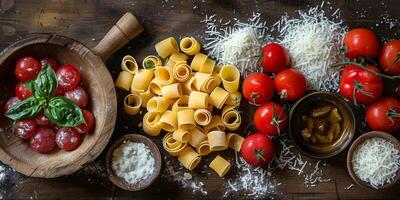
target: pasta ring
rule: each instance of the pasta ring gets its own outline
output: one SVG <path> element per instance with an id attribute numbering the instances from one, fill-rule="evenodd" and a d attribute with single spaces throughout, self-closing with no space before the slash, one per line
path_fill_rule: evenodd
<path id="1" fill-rule="evenodd" d="M 191 68 L 185 63 L 187 62 L 178 62 L 174 65 L 173 70 L 173 75 L 176 80 L 180 82 L 185 82 L 190 76 L 192 72 Z"/>
<path id="2" fill-rule="evenodd" d="M 115 83 L 115 87 L 128 91 L 130 90 L 132 82 L 134 75 L 126 71 L 121 71 Z"/>
<path id="3" fill-rule="evenodd" d="M 235 133 L 228 133 L 226 137 L 227 139 L 228 146 L 232 149 L 238 152 L 240 152 L 242 143 L 243 143 L 244 139 L 244 138 L 239 135 Z"/>
<path id="4" fill-rule="evenodd" d="M 191 37 L 184 37 L 180 42 L 180 48 L 182 51 L 183 52 L 189 55 L 196 55 L 194 54 L 199 53 L 201 47 L 200 44 L 195 38 Z"/>
<path id="5" fill-rule="evenodd" d="M 155 112 L 148 112 L 144 115 L 143 120 L 143 129 L 145 133 L 151 136 L 157 136 L 160 134 L 161 130 L 161 128 L 158 122 L 159 122 L 160 118 L 160 114 Z"/>
<path id="6" fill-rule="evenodd" d="M 127 114 L 131 115 L 135 115 L 139 112 L 142 102 L 142 100 L 139 95 L 135 94 L 128 94 L 124 99 L 124 109 Z"/>
<path id="7" fill-rule="evenodd" d="M 177 130 L 173 132 L 173 137 L 174 139 L 183 143 L 187 143 L 190 139 L 190 135 L 191 136 L 188 130 L 181 129 L 177 129 Z"/>
<path id="8" fill-rule="evenodd" d="M 179 53 L 179 47 L 177 42 L 174 37 L 170 37 L 158 42 L 155 46 L 155 48 L 158 54 L 161 58 L 165 58 L 174 53 Z"/>
<path id="9" fill-rule="evenodd" d="M 188 103 L 189 99 L 189 96 L 185 95 L 181 96 L 178 100 L 176 100 L 172 106 L 172 111 L 177 112 L 185 109 L 189 109 Z"/>
<path id="10" fill-rule="evenodd" d="M 211 152 L 208 140 L 205 140 L 201 142 L 201 143 L 197 145 L 196 150 L 201 156 L 205 156 L 209 154 Z"/>
<path id="11" fill-rule="evenodd" d="M 208 133 L 207 136 L 211 152 L 212 151 L 220 151 L 224 150 L 228 148 L 228 145 L 226 140 L 226 136 L 224 131 L 212 131 Z"/>
<path id="12" fill-rule="evenodd" d="M 173 71 L 171 67 L 157 67 L 155 70 L 155 76 L 158 81 L 163 85 L 173 84 L 172 83 L 174 82 Z"/>
<path id="13" fill-rule="evenodd" d="M 189 130 L 190 137 L 189 144 L 194 147 L 196 148 L 200 143 L 207 139 L 207 136 L 205 135 L 203 130 L 199 127 L 195 127 L 195 128 Z"/>
<path id="14" fill-rule="evenodd" d="M 178 156 L 182 151 L 183 150 L 187 147 L 187 143 L 182 143 L 173 139 L 171 133 L 167 133 L 163 138 L 163 146 L 166 151 L 172 156 Z"/>
<path id="15" fill-rule="evenodd" d="M 146 57 L 145 57 L 142 62 L 142 66 L 146 69 L 152 69 L 154 68 L 162 65 L 162 62 L 160 58 L 154 55 L 150 55 Z"/>
<path id="16" fill-rule="evenodd" d="M 230 170 L 231 166 L 230 162 L 226 160 L 220 156 L 219 155 L 215 157 L 209 165 L 209 167 L 213 169 L 220 177 L 222 177 Z"/>
<path id="17" fill-rule="evenodd" d="M 122 70 L 134 75 L 135 74 L 138 72 L 139 68 L 137 63 L 134 57 L 130 56 L 131 55 L 127 55 L 125 56 L 124 56 L 121 62 L 121 66 Z"/>
<path id="18" fill-rule="evenodd" d="M 189 146 L 186 146 L 184 150 L 179 154 L 178 159 L 181 164 L 185 167 L 190 170 L 192 170 L 199 164 L 201 160 L 201 156 Z"/>
<path id="19" fill-rule="evenodd" d="M 177 122 L 177 113 L 172 111 L 166 110 L 161 116 L 159 121 L 161 129 L 166 130 L 164 131 L 172 132 L 176 130 L 177 130 L 178 125 Z"/>
<path id="20" fill-rule="evenodd" d="M 234 92 L 238 90 L 239 86 L 240 74 L 239 70 L 236 67 L 229 65 L 221 68 L 221 70 L 219 73 L 220 76 L 222 80 L 223 85 L 226 91 L 230 92 Z"/>
<path id="21" fill-rule="evenodd" d="M 194 119 L 196 123 L 202 126 L 206 126 L 207 125 L 211 122 L 212 116 L 211 112 L 209 110 L 205 109 L 197 109 L 194 113 Z"/>

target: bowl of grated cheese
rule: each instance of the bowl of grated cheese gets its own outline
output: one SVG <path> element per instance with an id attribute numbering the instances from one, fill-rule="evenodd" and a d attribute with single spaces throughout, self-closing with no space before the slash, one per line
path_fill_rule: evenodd
<path id="1" fill-rule="evenodd" d="M 156 180 L 160 173 L 162 162 L 161 156 L 157 145 L 148 138 L 138 134 L 127 134 L 129 135 L 124 135 L 115 141 L 109 149 L 106 155 L 106 166 L 108 177 L 112 183 L 124 190 L 134 191 L 138 191 L 146 188 L 152 184 Z"/>
<path id="2" fill-rule="evenodd" d="M 370 188 L 378 190 L 392 187 L 400 180 L 400 142 L 392 135 L 388 133 L 376 131 L 372 131 L 364 134 L 357 138 L 350 148 L 347 155 L 347 166 L 348 172 L 352 179 L 359 185 L 366 188 Z"/>

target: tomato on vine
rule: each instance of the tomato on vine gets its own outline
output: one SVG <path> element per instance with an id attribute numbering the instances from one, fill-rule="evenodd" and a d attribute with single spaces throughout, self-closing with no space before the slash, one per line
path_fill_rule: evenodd
<path id="1" fill-rule="evenodd" d="M 245 79 L 242 86 L 242 91 L 245 98 L 251 103 L 256 105 L 264 103 L 272 99 L 275 90 L 274 87 L 274 83 L 273 81 L 267 74 L 259 72 L 254 72 L 245 78 Z"/>
<path id="2" fill-rule="evenodd" d="M 282 45 L 275 43 L 269 43 L 262 48 L 263 54 L 261 66 L 263 67 L 266 72 L 271 73 L 277 73 L 290 66 L 290 59 L 289 54 L 286 48 L 285 49 Z"/>
<path id="3" fill-rule="evenodd" d="M 256 133 L 250 135 L 246 137 L 242 144 L 241 149 L 241 154 L 245 161 L 249 164 L 255 166 L 263 166 L 267 164 L 273 159 L 275 152 L 275 147 L 272 140 L 265 135 L 260 133 Z"/>
<path id="4" fill-rule="evenodd" d="M 366 116 L 366 122 L 370 128 L 376 131 L 382 131 L 390 133 L 394 133 L 395 132 L 400 131 L 400 102 L 394 98 L 390 97 L 383 97 L 372 103 L 367 107 Z"/>
<path id="5" fill-rule="evenodd" d="M 400 40 L 393 40 L 386 43 L 385 43 L 381 51 L 379 59 L 380 66 L 387 74 L 392 75 L 400 75 Z"/>
<path id="6" fill-rule="evenodd" d="M 258 107 L 254 114 L 253 119 L 255 125 L 258 131 L 264 134 L 272 136 L 278 135 L 286 127 L 287 121 L 287 114 L 284 108 L 282 108 L 279 104 L 272 102 L 268 102 Z"/>
<path id="7" fill-rule="evenodd" d="M 346 34 L 343 41 L 346 49 L 346 56 L 351 59 L 357 58 L 357 57 L 361 56 L 365 56 L 370 58 L 374 58 L 378 57 L 380 48 L 378 38 L 374 32 L 368 29 L 364 28 L 355 28 L 357 29 L 353 29 L 346 33 Z"/>

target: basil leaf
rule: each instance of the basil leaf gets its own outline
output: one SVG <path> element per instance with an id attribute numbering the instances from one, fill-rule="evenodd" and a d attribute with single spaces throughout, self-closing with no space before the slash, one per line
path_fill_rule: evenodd
<path id="1" fill-rule="evenodd" d="M 40 97 L 47 97 L 47 98 L 51 96 L 55 90 L 57 86 L 57 79 L 56 75 L 54 71 L 51 67 L 50 65 L 46 65 L 46 67 L 41 70 L 35 80 L 32 87 L 34 91 L 35 96 Z"/>
<path id="2" fill-rule="evenodd" d="M 49 100 L 48 104 L 44 111 L 45 116 L 49 118 L 49 120 L 50 120 L 56 124 L 63 127 L 74 127 L 81 124 L 85 122 L 82 112 L 79 106 L 74 103 L 70 100 L 66 98 L 61 96 L 57 96 Z"/>
<path id="3" fill-rule="evenodd" d="M 42 107 L 38 100 L 35 97 L 31 96 L 8 110 L 5 114 L 5 116 L 13 120 L 21 120 L 30 118 L 35 116 L 40 112 Z"/>

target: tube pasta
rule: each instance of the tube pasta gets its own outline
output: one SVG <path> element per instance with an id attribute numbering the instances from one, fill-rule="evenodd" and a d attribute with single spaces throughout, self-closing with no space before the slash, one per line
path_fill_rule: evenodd
<path id="1" fill-rule="evenodd" d="M 190 170 L 192 170 L 199 164 L 201 160 L 201 156 L 189 146 L 186 146 L 184 150 L 179 154 L 178 159 L 181 164 L 186 168 Z"/>
<path id="2" fill-rule="evenodd" d="M 222 67 L 219 73 L 220 76 L 224 87 L 226 91 L 230 92 L 234 92 L 238 90 L 239 86 L 240 74 L 239 70 L 236 67 L 229 65 L 227 66 Z"/>
<path id="3" fill-rule="evenodd" d="M 199 70 L 199 72 L 210 74 L 212 74 L 213 71 L 215 66 L 216 61 L 209 58 L 207 58 L 205 63 L 202 65 L 201 66 Z"/>
<path id="4" fill-rule="evenodd" d="M 234 91 L 236 92 L 230 92 L 228 97 L 225 103 L 227 105 L 236 106 L 236 107 L 240 106 L 240 101 L 241 103 L 242 94 L 238 91 Z"/>
<path id="5" fill-rule="evenodd" d="M 224 131 L 225 129 L 225 127 L 223 123 L 222 122 L 221 117 L 217 115 L 213 115 L 211 121 L 208 125 L 204 127 L 205 133 L 208 133 L 212 131 Z"/>
<path id="6" fill-rule="evenodd" d="M 196 90 L 208 93 L 210 93 L 219 85 L 221 81 L 219 77 L 217 76 L 212 76 L 212 75 L 199 72 L 194 75 L 194 79 L 195 79 L 193 83 L 196 89 Z"/>
<path id="7" fill-rule="evenodd" d="M 158 122 L 159 122 L 160 118 L 160 114 L 156 112 L 148 112 L 144 115 L 143 120 L 143 129 L 145 133 L 151 136 L 157 136 L 160 134 L 161 130 L 161 128 Z"/>
<path id="8" fill-rule="evenodd" d="M 178 52 L 180 53 L 175 53 L 170 56 L 167 63 L 165 64 L 168 66 L 172 67 L 177 63 L 179 62 L 188 60 L 188 56 L 185 54 Z"/>
<path id="9" fill-rule="evenodd" d="M 157 80 L 163 85 L 165 85 L 172 84 L 174 81 L 173 73 L 173 69 L 170 67 L 157 67 L 154 73 Z"/>
<path id="10" fill-rule="evenodd" d="M 162 113 L 167 110 L 169 105 L 166 100 L 162 97 L 152 97 L 152 98 L 148 100 L 147 105 L 147 110 L 150 112 L 155 112 Z"/>
<path id="11" fill-rule="evenodd" d="M 155 46 L 155 48 L 158 54 L 161 58 L 165 58 L 174 53 L 179 53 L 179 47 L 177 42 L 174 37 L 170 37 L 158 42 Z"/>
<path id="12" fill-rule="evenodd" d="M 209 103 L 219 109 L 223 108 L 222 107 L 225 103 L 229 95 L 229 93 L 223 89 L 219 87 L 217 87 L 210 93 Z"/>
<path id="13" fill-rule="evenodd" d="M 228 145 L 230 148 L 238 152 L 240 152 L 242 143 L 243 143 L 244 139 L 244 138 L 239 135 L 235 133 L 228 133 L 226 136 Z"/>
<path id="14" fill-rule="evenodd" d="M 196 123 L 202 126 L 206 126 L 207 125 L 211 122 L 212 116 L 211 112 L 209 110 L 205 109 L 197 109 L 194 113 L 194 119 Z"/>
<path id="15" fill-rule="evenodd" d="M 124 110 L 127 114 L 131 115 L 135 115 L 139 112 L 142 102 L 142 100 L 139 95 L 135 94 L 128 94 L 124 99 Z"/>
<path id="16" fill-rule="evenodd" d="M 149 85 L 149 88 L 151 92 L 157 95 L 161 95 L 161 89 L 163 86 L 163 85 L 159 79 L 155 78 L 153 78 Z"/>
<path id="17" fill-rule="evenodd" d="M 202 108 L 207 108 L 208 104 L 208 100 L 209 98 L 208 94 L 202 92 L 192 91 L 189 96 L 189 102 L 188 100 L 189 107 L 193 109 Z"/>
<path id="18" fill-rule="evenodd" d="M 218 154 L 209 165 L 209 167 L 213 169 L 220 177 L 222 177 L 230 170 L 231 166 L 230 162 L 226 160 L 220 156 Z"/>
<path id="19" fill-rule="evenodd" d="M 163 138 L 163 146 L 166 151 L 172 156 L 177 156 L 187 147 L 187 143 L 184 143 L 174 140 L 171 133 L 167 133 Z"/>
<path id="20" fill-rule="evenodd" d="M 161 92 L 162 96 L 168 99 L 174 99 L 178 98 L 182 96 L 182 89 L 180 84 L 179 83 L 175 83 L 173 84 L 167 85 L 163 87 L 162 86 Z"/>
<path id="21" fill-rule="evenodd" d="M 153 95 L 149 89 L 144 92 L 140 93 L 139 94 L 139 95 L 142 100 L 142 107 L 146 107 L 147 105 L 148 100 L 153 97 Z"/>
<path id="22" fill-rule="evenodd" d="M 212 151 L 220 151 L 224 150 L 228 148 L 228 145 L 226 139 L 226 135 L 224 131 L 212 131 L 208 133 L 207 132 L 207 136 L 211 152 Z"/>
<path id="23" fill-rule="evenodd" d="M 191 68 L 185 63 L 187 62 L 178 62 L 174 65 L 173 70 L 173 75 L 176 80 L 180 82 L 185 82 L 190 76 L 192 72 Z"/>
<path id="24" fill-rule="evenodd" d="M 188 55 L 194 55 L 198 53 L 199 53 L 201 47 L 200 44 L 195 38 L 191 37 L 184 37 L 180 42 L 180 49 L 185 53 Z"/>
<path id="25" fill-rule="evenodd" d="M 154 71 L 152 70 L 140 69 L 135 75 L 132 82 L 131 89 L 132 92 L 137 93 L 145 92 L 148 88 L 150 83 L 153 78 L 154 74 Z"/>
<path id="26" fill-rule="evenodd" d="M 160 58 L 154 55 L 150 55 L 146 57 L 145 57 L 142 63 L 142 66 L 146 69 L 152 69 L 159 66 L 162 66 L 162 62 Z"/>
<path id="27" fill-rule="evenodd" d="M 205 140 L 201 142 L 201 143 L 197 145 L 196 150 L 201 156 L 205 156 L 209 154 L 211 152 L 208 140 Z"/>
<path id="28" fill-rule="evenodd" d="M 122 70 L 127 72 L 133 75 L 137 73 L 139 69 L 138 65 L 134 57 L 130 56 L 131 55 L 127 55 L 125 56 L 124 56 L 121 62 L 121 66 Z"/>
<path id="29" fill-rule="evenodd" d="M 177 130 L 177 125 L 178 127 L 177 120 L 177 113 L 172 111 L 166 110 L 165 112 L 161 114 L 160 121 L 159 121 L 161 129 L 166 130 L 164 131 L 172 132 L 176 130 Z"/>
<path id="30" fill-rule="evenodd" d="M 201 65 L 202 67 L 207 60 L 209 58 L 205 55 L 201 53 L 196 53 L 194 56 L 193 61 L 192 59 L 191 66 L 192 70 L 196 71 L 200 71 Z"/>
<path id="31" fill-rule="evenodd" d="M 189 130 L 190 137 L 189 142 L 190 145 L 196 148 L 200 143 L 207 139 L 207 136 L 203 133 L 205 132 L 198 127 L 196 127 L 194 128 Z"/>
<path id="32" fill-rule="evenodd" d="M 121 71 L 115 83 L 115 86 L 118 88 L 128 91 L 130 91 L 131 86 L 133 78 L 134 75 L 126 71 Z"/>
<path id="33" fill-rule="evenodd" d="M 187 130 L 195 127 L 196 125 L 194 118 L 194 110 L 188 109 L 184 110 L 182 110 L 177 112 L 178 122 L 178 128 L 183 130 Z"/>
<path id="34" fill-rule="evenodd" d="M 188 103 L 189 99 L 189 96 L 185 95 L 182 96 L 177 100 L 175 102 L 172 106 L 172 111 L 177 112 L 185 109 L 189 109 Z"/>
<path id="35" fill-rule="evenodd" d="M 191 136 L 188 130 L 178 128 L 178 129 L 173 132 L 173 137 L 174 139 L 183 143 L 187 143 L 189 140 Z"/>
<path id="36" fill-rule="evenodd" d="M 225 112 L 223 112 L 222 117 L 222 122 L 228 130 L 234 131 L 238 129 L 240 127 L 241 123 L 241 117 L 240 113 L 236 110 L 234 109 L 232 109 Z"/>
<path id="37" fill-rule="evenodd" d="M 189 95 L 191 92 L 196 90 L 195 86 L 194 85 L 194 80 L 195 80 L 193 75 L 189 77 L 187 81 L 183 83 L 183 93 L 187 95 Z"/>

